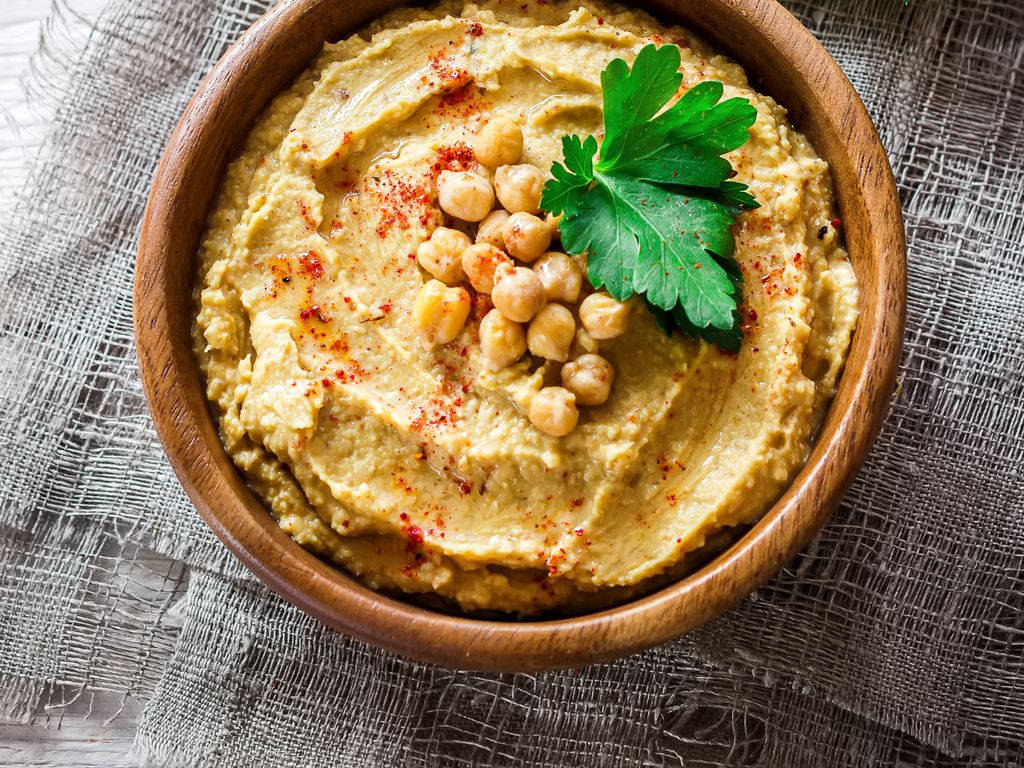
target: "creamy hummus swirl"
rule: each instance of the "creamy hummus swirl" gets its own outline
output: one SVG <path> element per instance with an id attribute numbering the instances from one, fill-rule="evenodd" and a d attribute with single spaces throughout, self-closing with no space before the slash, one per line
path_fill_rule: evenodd
<path id="1" fill-rule="evenodd" d="M 296 541 L 379 589 L 438 594 L 464 608 L 530 613 L 560 605 L 575 610 L 616 600 L 686 567 L 690 557 L 728 528 L 762 516 L 802 464 L 837 382 L 857 316 L 857 282 L 837 236 L 829 170 L 775 102 L 751 89 L 742 69 L 678 27 L 665 27 L 642 13 L 587 1 L 581 4 L 498 3 L 399 10 L 374 23 L 365 33 L 334 44 L 264 112 L 228 173 L 201 249 L 195 345 L 226 448 L 282 526 Z M 454 343 L 425 350 L 409 324 L 411 305 L 427 277 L 414 261 L 415 247 L 445 220 L 437 204 L 436 178 L 441 170 L 477 168 L 467 144 L 473 131 L 493 115 L 508 115 L 524 128 L 524 161 L 546 168 L 560 157 L 560 135 L 601 132 L 600 73 L 612 58 L 631 59 L 649 41 L 680 46 L 684 87 L 713 78 L 758 108 L 749 143 L 727 156 L 762 207 L 741 215 L 735 230 L 738 261 L 743 271 L 744 342 L 737 356 L 661 331 L 642 308 L 634 308 L 628 333 L 599 346 L 617 373 L 608 402 L 585 411 L 576 430 L 558 439 L 536 431 L 522 413 L 523 405 L 553 374 L 528 358 L 495 373 L 485 370 L 478 342 L 480 306 Z"/>

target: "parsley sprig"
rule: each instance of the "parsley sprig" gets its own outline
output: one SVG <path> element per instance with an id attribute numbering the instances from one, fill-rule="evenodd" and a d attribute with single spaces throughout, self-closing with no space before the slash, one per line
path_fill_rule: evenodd
<path id="1" fill-rule="evenodd" d="M 562 136 L 563 163 L 554 162 L 542 195 L 541 208 L 561 217 L 558 224 L 564 247 L 572 254 L 588 253 L 588 278 L 621 302 L 635 293 L 643 296 L 656 320 L 668 334 L 676 328 L 733 352 L 738 350 L 741 338 L 739 312 L 742 277 L 733 256 L 732 225 L 740 211 L 759 207 L 745 185 L 731 180 L 732 166 L 722 155 L 743 145 L 756 118 L 756 108 L 743 98 L 722 99 L 723 85 L 710 80 L 694 86 L 666 109 L 681 85 L 679 49 L 671 44 L 660 47 L 650 44 L 641 49 L 631 69 L 623 59 L 614 59 L 602 73 L 605 134 L 599 149 L 596 137 Z"/>

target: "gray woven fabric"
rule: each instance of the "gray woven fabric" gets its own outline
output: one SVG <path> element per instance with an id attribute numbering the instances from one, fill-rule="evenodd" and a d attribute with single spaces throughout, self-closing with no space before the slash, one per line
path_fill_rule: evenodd
<path id="1" fill-rule="evenodd" d="M 178 488 L 154 438 L 135 370 L 130 323 L 131 265 L 145 195 L 163 143 L 200 77 L 266 4 L 241 0 L 113 0 L 73 56 L 56 58 L 43 47 L 33 88 L 59 104 L 55 125 L 24 194 L 0 223 L 0 595 L 0 714 L 25 714 L 98 690 L 148 700 L 137 746 L 140 759 L 153 765 L 461 765 L 1024 766 L 1024 342 L 1018 318 L 1024 287 L 1024 7 L 1018 0 L 917 0 L 907 11 L 895 0 L 794 0 L 788 4 L 840 61 L 877 120 L 901 186 L 910 248 L 909 324 L 900 391 L 874 452 L 831 525 L 788 569 L 740 607 L 681 641 L 617 663 L 570 672 L 490 677 L 408 663 L 332 633 L 278 599 L 250 578 L 207 531 Z"/>

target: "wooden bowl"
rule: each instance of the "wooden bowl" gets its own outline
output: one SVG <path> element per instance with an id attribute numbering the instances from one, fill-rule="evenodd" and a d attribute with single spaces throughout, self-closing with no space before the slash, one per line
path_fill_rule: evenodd
<path id="1" fill-rule="evenodd" d="M 223 173 L 264 105 L 303 71 L 325 42 L 341 38 L 397 4 L 394 0 L 287 0 L 276 5 L 228 50 L 197 90 L 171 137 L 155 176 L 142 228 L 136 267 L 134 302 L 136 340 L 146 395 L 166 453 L 185 490 L 211 529 L 270 588 L 327 624 L 367 642 L 421 660 L 484 670 L 536 670 L 605 660 L 672 639 L 725 610 L 771 577 L 822 527 L 859 466 L 880 425 L 893 389 L 903 334 L 906 272 L 904 235 L 897 192 L 885 152 L 865 108 L 841 70 L 809 32 L 774 0 L 655 0 L 644 7 L 665 20 L 684 23 L 740 62 L 759 89 L 777 98 L 831 166 L 847 244 L 860 286 L 860 319 L 841 384 L 807 464 L 764 518 L 726 552 L 692 575 L 643 598 L 600 612 L 563 620 L 492 621 L 446 615 L 376 593 L 302 549 L 283 532 L 243 481 L 221 444 L 202 387 L 190 337 L 198 244 Z"/>

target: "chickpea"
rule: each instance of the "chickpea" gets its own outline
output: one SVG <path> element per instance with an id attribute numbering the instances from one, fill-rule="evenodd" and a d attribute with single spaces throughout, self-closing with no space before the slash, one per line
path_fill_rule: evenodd
<path id="1" fill-rule="evenodd" d="M 441 172 L 437 181 L 439 205 L 444 212 L 458 219 L 474 222 L 482 220 L 494 207 L 494 192 L 489 181 L 481 175 L 471 172 L 455 172 L 446 170 Z"/>
<path id="2" fill-rule="evenodd" d="M 522 212 L 515 212 L 508 218 L 503 228 L 503 239 L 507 250 L 510 255 L 524 262 L 533 262 L 546 251 L 550 245 L 552 237 L 551 227 L 542 219 L 530 213 Z"/>
<path id="3" fill-rule="evenodd" d="M 527 332 L 527 344 L 531 353 L 546 359 L 563 362 L 567 359 L 570 346 L 574 338 L 576 323 L 571 311 L 559 304 L 546 304 L 536 315 L 530 323 Z"/>
<path id="4" fill-rule="evenodd" d="M 472 143 L 472 148 L 477 160 L 485 166 L 492 168 L 499 166 L 518 162 L 522 154 L 523 136 L 521 129 L 513 121 L 506 117 L 500 116 L 491 119 L 477 131 Z"/>
<path id="5" fill-rule="evenodd" d="M 420 244 L 417 249 L 417 259 L 421 267 L 437 279 L 448 284 L 458 283 L 464 277 L 461 261 L 462 252 L 470 245 L 470 238 L 463 233 L 453 229 L 438 227 L 432 234 L 430 239 Z"/>
<path id="6" fill-rule="evenodd" d="M 538 167 L 528 164 L 502 165 L 495 170 L 494 184 L 498 199 L 504 208 L 512 212 L 523 212 L 536 213 L 539 209 L 542 188 L 546 180 L 544 172 Z"/>
<path id="7" fill-rule="evenodd" d="M 614 338 L 621 335 L 627 328 L 631 306 L 616 300 L 605 292 L 599 292 L 587 296 L 580 305 L 579 310 L 580 321 L 592 339 L 603 340 Z"/>
<path id="8" fill-rule="evenodd" d="M 506 367 L 522 357 L 527 347 L 527 341 L 522 325 L 508 319 L 496 309 L 492 309 L 482 319 L 479 329 L 481 349 L 489 369 L 496 370 Z"/>
<path id="9" fill-rule="evenodd" d="M 412 310 L 412 325 L 423 336 L 425 346 L 432 347 L 447 343 L 455 339 L 465 324 L 471 305 L 469 293 L 463 287 L 449 287 L 437 280 L 429 280 L 419 291 Z"/>
<path id="10" fill-rule="evenodd" d="M 574 394 L 578 403 L 587 406 L 596 406 L 605 402 L 608 398 L 615 374 L 611 364 L 604 358 L 596 354 L 585 354 L 565 365 L 561 368 L 561 377 L 564 387 Z"/>
<path id="11" fill-rule="evenodd" d="M 496 270 L 500 265 L 512 266 L 512 261 L 504 252 L 493 246 L 485 243 L 477 243 L 466 248 L 462 253 L 462 267 L 470 283 L 474 289 L 483 293 L 491 293 L 494 287 Z"/>
<path id="12" fill-rule="evenodd" d="M 571 304 L 575 303 L 578 299 L 582 284 L 582 274 L 575 261 L 566 254 L 558 252 L 549 252 L 540 257 L 533 266 L 544 287 L 545 293 L 549 301 L 560 301 Z"/>
<path id="13" fill-rule="evenodd" d="M 518 322 L 528 322 L 543 306 L 546 300 L 540 280 L 531 269 L 524 267 L 517 267 L 498 277 L 491 294 L 492 301 L 497 309 L 509 319 Z"/>
<path id="14" fill-rule="evenodd" d="M 498 209 L 491 212 L 480 222 L 476 237 L 476 243 L 485 243 L 493 246 L 497 248 L 505 248 L 503 232 L 504 225 L 511 215 L 506 211 Z"/>
<path id="15" fill-rule="evenodd" d="M 527 410 L 528 417 L 533 425 L 539 430 L 549 435 L 558 437 L 566 435 L 574 429 L 578 420 L 578 412 L 575 401 L 575 397 L 568 389 L 552 386 L 542 388 L 530 398 Z"/>
<path id="16" fill-rule="evenodd" d="M 575 343 L 578 348 L 583 350 L 583 352 L 596 353 L 599 348 L 599 343 L 589 335 L 584 328 L 580 327 L 577 331 Z"/>

